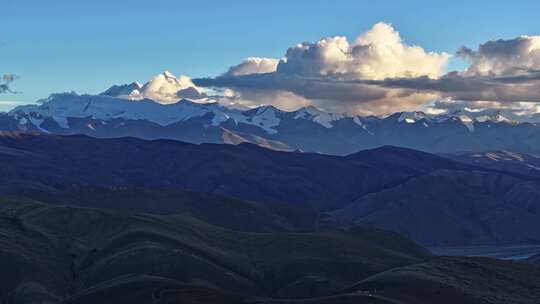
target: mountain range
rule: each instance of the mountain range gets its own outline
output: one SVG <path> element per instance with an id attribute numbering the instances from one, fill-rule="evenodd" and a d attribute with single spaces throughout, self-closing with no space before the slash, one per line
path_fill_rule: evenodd
<path id="1" fill-rule="evenodd" d="M 321 304 L 340 303 L 397 304 L 465 303 L 476 304 L 535 303 L 540 295 L 540 270 L 535 256 L 524 262 L 502 261 L 488 258 L 438 257 L 404 236 L 428 245 L 523 242 L 539 240 L 538 181 L 534 175 L 464 163 L 424 152 L 388 146 L 344 156 L 275 151 L 252 145 L 191 144 L 168 140 L 148 141 L 134 138 L 98 139 L 80 135 L 67 136 L 20 133 L 2 133 L 0 141 L 0 303 L 11 304 L 25 303 L 72 304 L 101 303 L 224 303 L 239 304 L 306 303 Z"/>
<path id="2" fill-rule="evenodd" d="M 269 150 L 252 144 L 229 145 L 211 144 L 192 144 L 169 140 L 147 141 L 133 138 L 99 139 L 79 135 L 67 136 L 19 133 L 4 133 L 0 138 L 0 193 L 21 195 L 43 201 L 56 201 L 84 206 L 84 193 L 76 195 L 80 188 L 136 187 L 185 190 L 221 195 L 260 203 L 266 206 L 285 206 L 308 210 L 302 213 L 308 222 L 318 213 L 330 217 L 336 222 L 373 226 L 398 232 L 423 245 L 436 246 L 527 243 L 540 241 L 540 179 L 527 171 L 519 172 L 464 163 L 424 152 L 388 146 L 343 156 Z M 157 196 L 147 201 L 155 201 L 153 209 L 165 213 L 175 204 Z M 151 205 L 131 198 L 133 211 L 147 212 Z M 103 197 L 95 207 L 120 206 L 111 198 Z"/>
<path id="3" fill-rule="evenodd" d="M 144 139 L 171 139 L 194 143 L 219 143 L 236 144 L 247 142 L 278 150 L 313 152 L 340 155 L 346 155 L 362 150 L 387 145 L 400 146 L 435 153 L 506 151 L 529 153 L 540 153 L 540 119 L 531 116 L 525 121 L 498 111 L 466 111 L 437 115 L 420 112 L 402 112 L 383 117 L 367 116 L 367 117 L 330 113 L 311 106 L 288 112 L 268 105 L 250 109 L 239 108 L 214 102 L 187 79 L 177 78 L 166 71 L 144 85 L 137 83 L 114 86 L 99 95 L 79 95 L 75 93 L 54 94 L 36 104 L 20 106 L 7 113 L 0 113 L 0 130 L 34 132 L 65 135 L 82 134 L 100 138 L 133 137 Z"/>

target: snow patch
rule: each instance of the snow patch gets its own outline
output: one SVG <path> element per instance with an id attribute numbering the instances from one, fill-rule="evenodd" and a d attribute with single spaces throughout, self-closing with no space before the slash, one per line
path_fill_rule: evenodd
<path id="1" fill-rule="evenodd" d="M 462 123 L 466 126 L 469 131 L 470 132 L 474 132 L 475 129 L 474 124 L 474 120 L 469 117 L 465 115 L 460 115 L 459 118 Z"/>
<path id="2" fill-rule="evenodd" d="M 294 119 L 309 119 L 327 128 L 332 128 L 333 126 L 332 122 L 345 118 L 342 114 L 329 113 L 321 110 L 313 106 L 308 106 L 310 107 L 305 107 L 300 109 L 296 111 L 296 116 L 295 114 Z"/>
<path id="3" fill-rule="evenodd" d="M 250 115 L 253 111 L 247 111 L 240 117 L 235 117 L 235 120 L 239 122 L 247 123 L 258 126 L 262 128 L 267 132 L 271 134 L 277 133 L 275 127 L 279 126 L 281 120 L 278 116 L 278 113 L 281 111 L 272 106 L 263 106 L 258 108 L 257 108 L 254 115 Z"/>

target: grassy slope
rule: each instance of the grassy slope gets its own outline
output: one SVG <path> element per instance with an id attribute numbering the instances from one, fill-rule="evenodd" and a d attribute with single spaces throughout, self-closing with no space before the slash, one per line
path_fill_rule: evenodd
<path id="1" fill-rule="evenodd" d="M 437 258 L 427 262 L 391 270 L 372 277 L 346 290 L 350 292 L 364 292 L 402 301 L 406 303 L 431 303 L 452 304 L 456 303 L 469 304 L 495 303 L 499 304 L 514 303 L 524 303 L 536 304 L 540 298 L 540 268 L 526 264 L 485 258 Z"/>
<path id="2" fill-rule="evenodd" d="M 96 209 L 43 205 L 35 202 L 5 201 L 1 203 L 0 228 L 0 253 L 2 257 L 2 296 L 12 300 L 37 294 L 41 297 L 47 294 L 52 298 L 64 298 L 112 280 L 122 283 L 122 278 L 133 273 L 169 279 L 176 282 L 224 290 L 249 296 L 280 297 L 303 297 L 329 294 L 352 283 L 388 269 L 420 262 L 428 257 L 426 251 L 394 234 L 373 230 L 356 229 L 346 232 L 277 233 L 246 233 L 219 228 L 188 216 L 135 215 Z"/>

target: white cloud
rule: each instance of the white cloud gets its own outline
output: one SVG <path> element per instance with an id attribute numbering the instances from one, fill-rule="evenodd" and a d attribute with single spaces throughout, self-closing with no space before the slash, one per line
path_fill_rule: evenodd
<path id="1" fill-rule="evenodd" d="M 228 71 L 224 75 L 231 76 L 239 76 L 253 74 L 258 74 L 275 72 L 277 68 L 279 61 L 278 59 L 268 58 L 255 57 L 251 57 L 246 59 L 241 63 L 237 65 L 230 67 Z"/>
<path id="2" fill-rule="evenodd" d="M 293 111 L 299 108 L 311 105 L 313 101 L 297 95 L 293 92 L 282 90 L 260 90 L 256 89 L 252 90 L 247 90 L 233 91 L 229 91 L 228 97 L 218 98 L 218 102 L 227 105 L 239 106 L 245 108 L 251 108 L 263 105 L 271 105 L 286 111 Z"/>
<path id="3" fill-rule="evenodd" d="M 228 88 L 235 91 L 234 97 L 228 97 L 235 102 L 249 105 L 262 104 L 274 104 L 286 109 L 294 109 L 311 103 L 320 108 L 340 112 L 353 112 L 375 114 L 383 114 L 394 109 L 402 110 L 409 109 L 425 102 L 429 98 L 437 98 L 434 92 L 419 92 L 415 90 L 395 88 L 386 88 L 377 84 L 361 83 L 365 80 L 380 80 L 397 77 L 416 77 L 423 76 L 436 78 L 444 74 L 450 54 L 427 52 L 422 48 L 405 44 L 399 34 L 390 24 L 379 23 L 351 43 L 344 36 L 328 37 L 315 42 L 305 42 L 288 49 L 284 57 L 276 67 L 276 59 L 251 58 L 236 66 L 231 67 L 227 73 L 214 79 L 199 79 L 195 81 L 198 86 Z"/>
<path id="4" fill-rule="evenodd" d="M 517 75 L 533 71 L 540 70 L 540 36 L 522 36 L 517 38 L 508 40 L 492 40 L 480 45 L 477 51 L 465 47 L 461 48 L 458 54 L 470 60 L 471 65 L 464 72 L 464 76 L 489 76 L 512 75 Z"/>
<path id="5" fill-rule="evenodd" d="M 163 73 L 155 76 L 148 82 L 141 86 L 136 83 L 126 86 L 120 86 L 120 88 L 125 88 L 131 92 L 122 92 L 122 95 L 114 96 L 134 100 L 138 100 L 147 98 L 163 104 L 169 104 L 178 102 L 181 98 L 187 98 L 193 100 L 206 99 L 205 89 L 197 87 L 188 76 L 181 75 L 177 77 L 167 70 Z"/>
<path id="6" fill-rule="evenodd" d="M 450 55 L 445 53 L 427 52 L 419 46 L 410 46 L 404 43 L 399 34 L 389 23 L 377 23 L 373 28 L 359 37 L 351 45 L 346 37 L 339 36 L 326 38 L 314 43 L 305 42 L 289 49 L 285 56 L 278 66 L 278 72 L 309 77 L 322 76 L 329 76 L 350 79 L 358 79 L 381 80 L 387 78 L 428 76 L 432 78 L 436 78 L 444 74 Z"/>
<path id="7" fill-rule="evenodd" d="M 180 98 L 178 95 L 178 91 L 189 89 L 187 88 L 192 88 L 198 91 L 190 78 L 186 76 L 182 75 L 178 77 L 167 71 L 156 76 L 142 87 L 141 91 L 141 95 L 147 98 L 166 104 L 177 102 Z"/>
<path id="8" fill-rule="evenodd" d="M 447 73 L 446 69 L 450 54 L 443 52 L 430 52 L 419 46 L 408 45 L 391 25 L 386 23 L 378 23 L 352 41 L 342 36 L 328 37 L 315 42 L 304 42 L 288 49 L 282 59 L 252 57 L 235 66 L 219 77 L 192 80 L 185 76 L 176 77 L 169 73 L 159 75 L 143 87 L 139 92 L 142 96 L 166 103 L 176 102 L 182 94 L 189 97 L 214 98 L 223 103 L 249 107 L 265 104 L 275 105 L 283 109 L 291 110 L 308 105 L 314 105 L 322 109 L 341 112 L 382 115 L 399 111 L 415 110 L 434 100 L 456 101 L 450 107 L 477 108 L 482 110 L 503 108 L 513 114 L 524 113 L 531 115 L 540 111 L 536 102 L 540 101 L 540 36 L 522 36 L 514 39 L 488 41 L 475 50 L 463 47 L 457 54 L 470 60 L 470 65 L 465 71 Z M 426 108 L 431 111 L 449 111 L 441 103 L 436 107 Z"/>

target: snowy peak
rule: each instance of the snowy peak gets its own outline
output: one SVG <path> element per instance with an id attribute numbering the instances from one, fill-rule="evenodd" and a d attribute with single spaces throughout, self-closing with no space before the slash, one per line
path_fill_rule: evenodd
<path id="1" fill-rule="evenodd" d="M 46 118 L 52 118 L 63 128 L 69 128 L 68 118 L 89 118 L 103 120 L 119 119 L 134 120 L 146 120 L 163 126 L 186 120 L 190 118 L 203 116 L 216 110 L 216 108 L 209 105 L 193 103 L 186 100 L 174 104 L 166 105 L 161 104 L 148 99 L 143 99 L 136 102 L 120 98 L 112 97 L 104 95 L 95 96 L 89 95 L 79 95 L 72 93 L 55 94 L 45 100 L 40 104 L 23 106 L 14 109 L 8 114 L 19 119 L 27 119 L 31 117 L 43 119 Z"/>
<path id="2" fill-rule="evenodd" d="M 466 112 L 437 115 L 421 112 L 396 113 L 384 118 L 369 116 L 347 116 L 326 112 L 315 107 L 308 107 L 290 112 L 280 110 L 272 106 L 263 106 L 247 110 L 229 107 L 217 102 L 207 102 L 191 99 L 179 99 L 176 103 L 165 104 L 146 98 L 134 100 L 103 95 L 78 95 L 74 93 L 52 94 L 40 103 L 18 107 L 4 115 L 0 115 L 0 128 L 10 131 L 14 130 L 60 134 L 83 134 L 99 137 L 118 137 L 129 136 L 152 139 L 159 138 L 176 139 L 195 143 L 248 142 L 276 147 L 334 154 L 349 154 L 362 149 L 384 145 L 408 145 L 422 149 L 431 149 L 438 152 L 459 149 L 474 151 L 493 150 L 529 150 L 540 134 L 540 125 L 530 124 L 521 124 L 516 128 L 514 123 L 508 123 L 507 113 L 483 112 Z M 143 86 L 135 83 L 109 90 L 108 94 L 126 94 L 132 89 L 143 91 Z M 183 82 L 164 73 L 157 81 Z"/>
<path id="3" fill-rule="evenodd" d="M 519 117 L 514 117 L 510 118 L 506 116 L 499 111 L 481 111 L 477 112 L 464 110 L 451 113 L 452 114 L 429 114 L 422 112 L 407 112 L 397 113 L 389 117 L 397 117 L 398 122 L 402 123 L 413 124 L 417 123 L 421 121 L 425 125 L 436 123 L 440 123 L 450 121 L 448 120 L 462 123 L 470 132 L 474 132 L 476 123 L 486 123 L 490 122 L 495 123 L 505 123 L 516 124 L 524 121 L 519 121 Z"/>
<path id="4" fill-rule="evenodd" d="M 101 95 L 115 97 L 127 99 L 132 99 L 132 97 L 140 94 L 140 89 L 141 91 L 142 86 L 139 82 L 134 82 L 130 84 L 118 85 L 114 85 L 99 95 Z"/>
<path id="5" fill-rule="evenodd" d="M 475 128 L 474 124 L 475 122 L 475 120 L 466 115 L 461 114 L 461 115 L 458 116 L 459 120 L 465 125 L 470 132 L 474 132 Z"/>
<path id="6" fill-rule="evenodd" d="M 280 111 L 273 107 L 262 107 L 244 112 L 240 110 L 226 107 L 214 102 L 206 103 L 193 102 L 187 99 L 183 99 L 175 103 L 169 104 L 162 104 L 149 99 L 142 99 L 135 102 L 125 99 L 103 95 L 78 95 L 74 93 L 52 94 L 48 99 L 42 100 L 40 104 L 20 106 L 7 113 L 22 124 L 32 123 L 36 128 L 41 129 L 41 124 L 48 118 L 52 118 L 61 128 L 70 129 L 69 118 L 88 118 L 106 121 L 116 119 L 148 121 L 162 126 L 166 126 L 193 118 L 202 118 L 208 116 L 211 125 L 217 126 L 229 120 L 239 123 L 254 125 L 261 128 L 271 135 L 277 133 L 276 127 L 280 125 L 280 119 L 277 114 Z"/>
<path id="7" fill-rule="evenodd" d="M 170 71 L 167 70 L 163 72 L 160 76 L 162 75 L 164 77 L 168 79 L 170 79 L 174 81 L 177 79 L 175 75 L 170 72 Z"/>
<path id="8" fill-rule="evenodd" d="M 263 128 L 267 133 L 274 134 L 278 132 L 276 129 L 280 124 L 281 120 L 279 116 L 283 112 L 273 106 L 269 105 L 267 106 L 263 106 L 249 110 L 243 112 L 243 116 L 241 119 L 237 119 L 237 122 L 242 122 L 254 125 Z"/>
<path id="9" fill-rule="evenodd" d="M 485 115 L 480 115 L 475 118 L 477 121 L 482 122 L 496 122 L 498 123 L 503 122 L 510 123 L 514 121 L 510 119 L 499 113 L 495 113 L 497 114 Z"/>
<path id="10" fill-rule="evenodd" d="M 275 107 L 271 105 L 264 105 L 262 106 L 256 107 L 245 111 L 244 113 L 249 116 L 253 116 L 260 115 L 265 113 L 273 115 L 277 115 L 277 113 L 281 113 L 282 111 Z"/>
<path id="11" fill-rule="evenodd" d="M 298 110 L 295 113 L 294 119 L 308 119 L 313 121 L 327 128 L 333 128 L 332 122 L 339 120 L 344 118 L 344 116 L 340 114 L 331 113 L 325 112 L 313 106 L 308 106 L 310 107 L 305 107 Z"/>
<path id="12" fill-rule="evenodd" d="M 242 132 L 253 132 L 259 136 L 261 131 L 278 138 L 281 131 L 285 136 L 291 132 L 309 132 L 313 131 L 325 133 L 317 124 L 328 130 L 328 134 L 339 132 L 346 134 L 355 134 L 360 128 L 366 131 L 374 138 L 378 137 L 377 131 L 388 127 L 397 128 L 406 132 L 422 132 L 419 127 L 428 130 L 433 129 L 435 133 L 447 127 L 459 125 L 471 132 L 475 132 L 484 124 L 495 123 L 512 124 L 516 121 L 514 117 L 495 111 L 464 111 L 439 115 L 422 112 L 400 112 L 384 118 L 373 117 L 349 116 L 327 112 L 313 106 L 305 107 L 292 112 L 287 112 L 270 105 L 245 110 L 226 106 L 213 101 L 186 76 L 176 76 L 166 71 L 143 85 L 135 82 L 130 84 L 113 86 L 99 95 L 78 95 L 74 93 L 54 94 L 37 104 L 17 107 L 7 114 L 22 128 L 47 132 L 51 126 L 51 120 L 55 122 L 53 132 L 59 127 L 67 131 L 75 127 L 74 123 L 79 119 L 92 119 L 99 120 L 104 124 L 111 120 L 142 121 L 151 125 L 167 126 L 193 119 L 194 123 L 199 124 L 204 128 L 211 126 L 238 128 Z M 303 128 L 294 128 L 299 124 Z M 254 126 L 245 129 L 246 125 Z M 304 134 L 293 134 L 300 137 Z"/>
<path id="13" fill-rule="evenodd" d="M 429 116 L 425 113 L 420 111 L 417 111 L 413 112 L 402 112 L 397 119 L 399 123 L 403 122 L 411 124 L 424 119 L 429 121 L 431 120 Z"/>
<path id="14" fill-rule="evenodd" d="M 420 111 L 416 111 L 412 112 L 405 112 L 397 113 L 388 117 L 393 120 L 396 116 L 398 123 L 401 123 L 413 125 L 420 123 L 425 127 L 428 128 L 434 124 L 446 122 L 450 120 L 451 121 L 462 123 L 470 132 L 474 131 L 474 121 L 468 121 L 466 116 L 462 117 L 455 115 L 450 115 L 444 114 L 438 115 L 430 114 Z"/>

